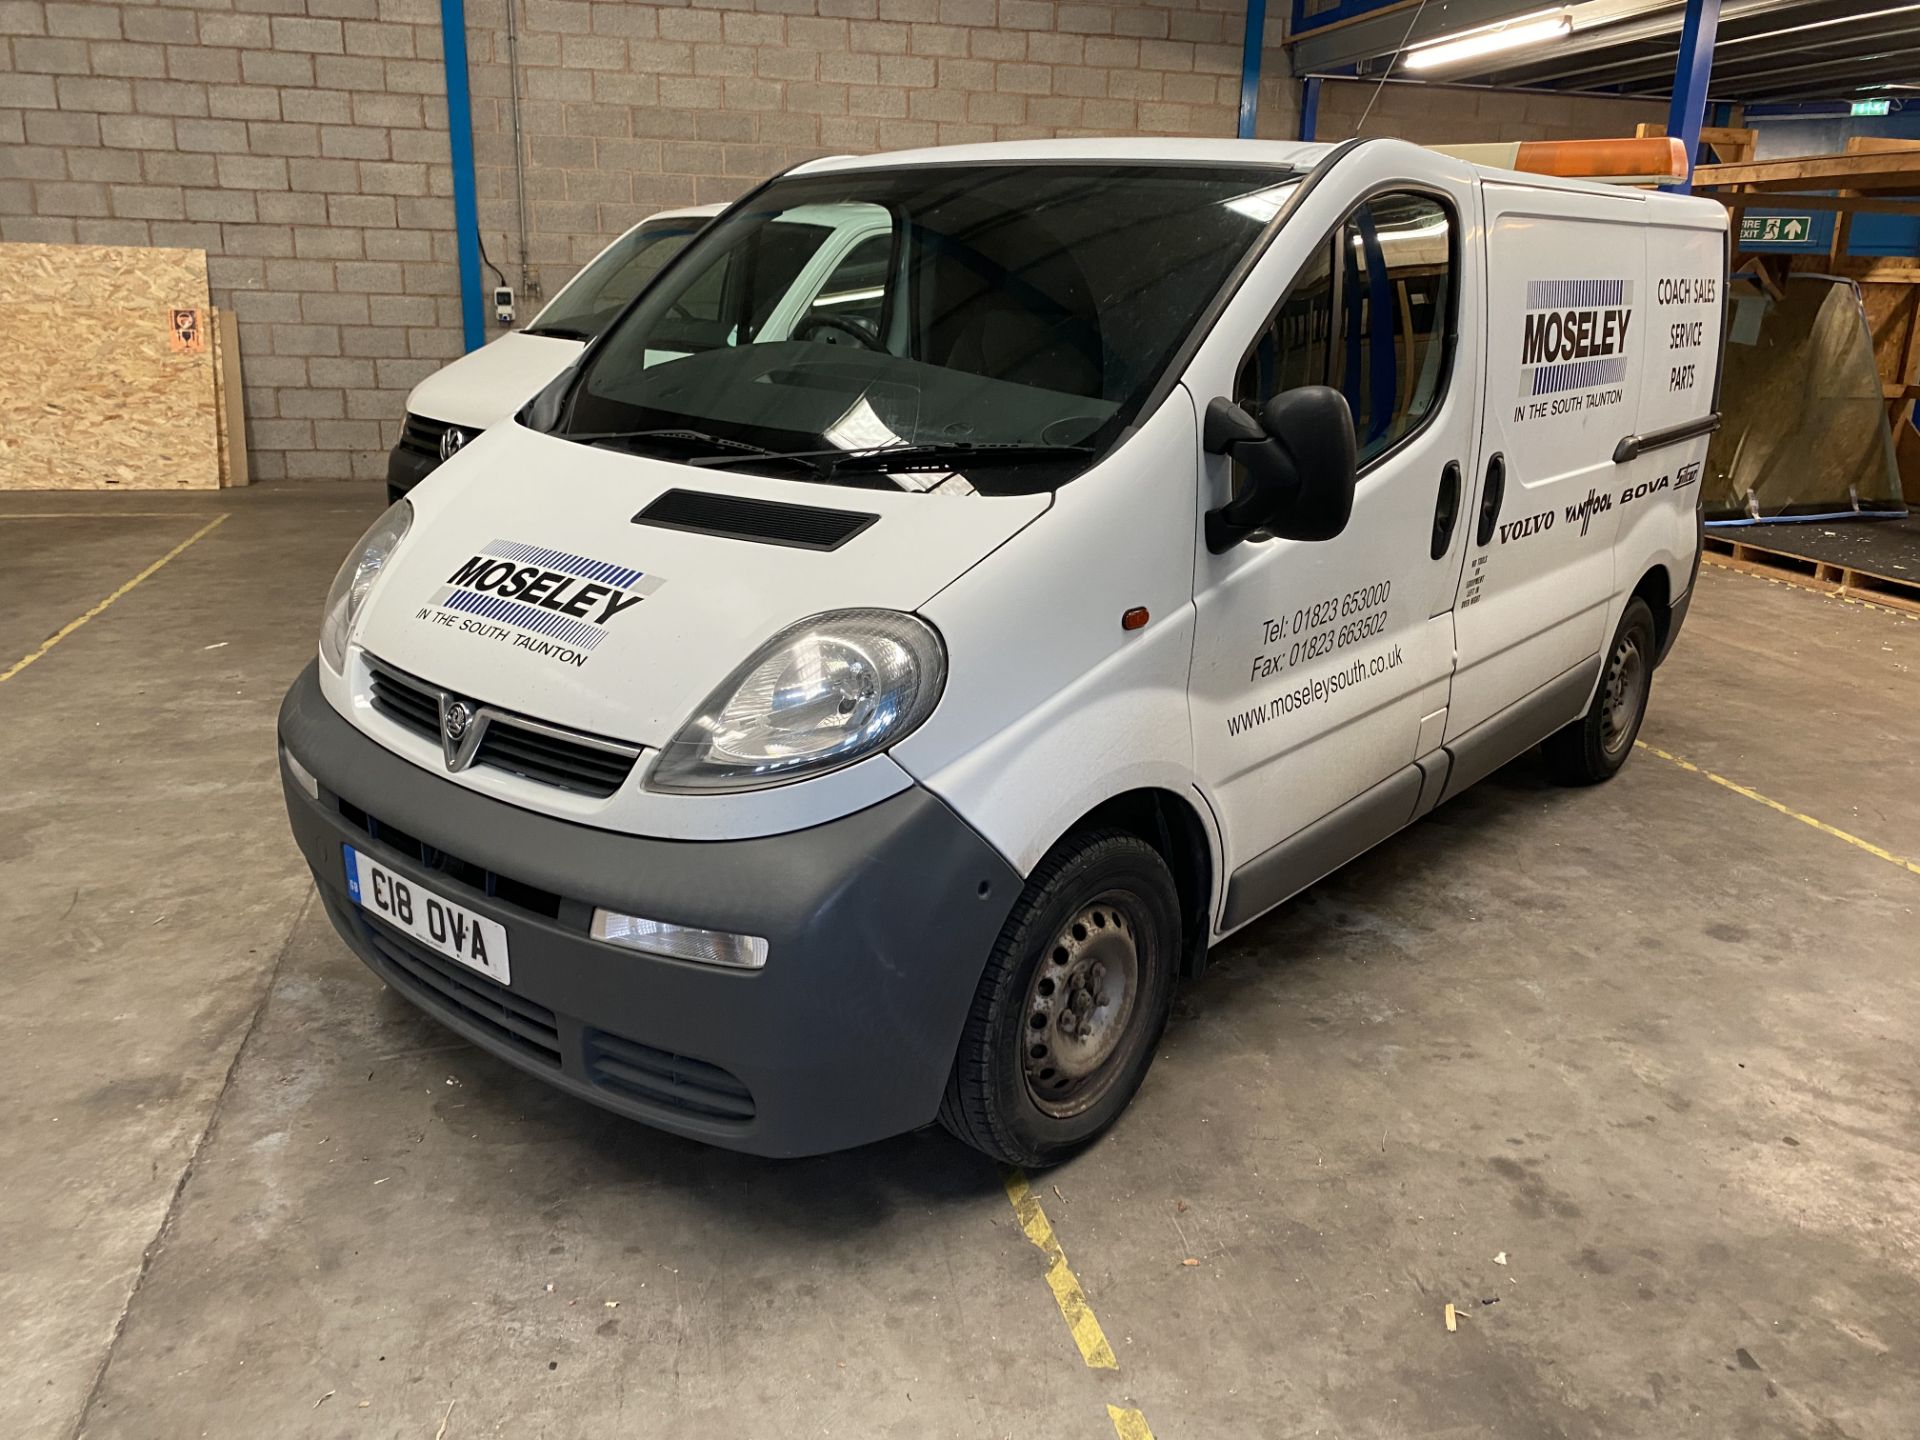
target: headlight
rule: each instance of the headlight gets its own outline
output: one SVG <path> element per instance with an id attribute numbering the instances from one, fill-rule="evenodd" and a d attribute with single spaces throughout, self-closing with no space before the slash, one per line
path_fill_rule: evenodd
<path id="1" fill-rule="evenodd" d="M 662 750 L 646 779 L 650 789 L 679 792 L 743 791 L 784 783 L 847 766 L 896 742 L 921 724 L 937 702 L 945 677 L 945 653 L 934 630 L 912 615 L 888 610 L 850 610 L 814 617 L 782 631 L 713 693 L 693 720 Z"/>
<path id="2" fill-rule="evenodd" d="M 363 603 L 380 572 L 408 530 L 412 517 L 411 503 L 404 498 L 395 502 L 374 524 L 351 551 L 335 577 L 326 600 L 320 642 L 321 655 L 335 672 L 343 672 L 347 640 Z"/>

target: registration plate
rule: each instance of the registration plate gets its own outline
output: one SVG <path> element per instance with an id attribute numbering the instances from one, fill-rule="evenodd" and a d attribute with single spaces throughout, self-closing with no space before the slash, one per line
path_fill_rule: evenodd
<path id="1" fill-rule="evenodd" d="M 342 844 L 349 894 L 356 904 L 436 952 L 482 974 L 504 986 L 510 984 L 509 952 L 504 925 L 482 916 L 394 872 L 349 844 Z"/>

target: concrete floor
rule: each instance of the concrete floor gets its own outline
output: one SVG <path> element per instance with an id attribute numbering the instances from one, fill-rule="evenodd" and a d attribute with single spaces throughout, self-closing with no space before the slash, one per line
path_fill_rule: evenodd
<path id="1" fill-rule="evenodd" d="M 333 565 L 381 503 L 369 486 L 191 496 L 0 496 L 0 672 L 221 512 L 230 518 L 0 688 L 0 1355 L 0 1436 L 854 1436 L 1139 1436 L 1107 1407 L 1137 1408 L 1157 1436 L 1910 1437 L 1920 1428 L 1920 875 L 1645 751 L 1608 787 L 1560 791 L 1523 760 L 1240 937 L 1189 987 L 1147 1089 L 1111 1138 L 1035 1187 L 1119 1361 L 1113 1372 L 1084 1366 L 994 1169 L 934 1131 L 819 1161 L 770 1164 L 669 1139 L 562 1098 L 457 1041 L 382 988 L 333 939 L 284 828 L 271 732 L 280 692 L 310 653 Z M 1660 678 L 1644 740 L 1893 853 L 1920 856 L 1920 621 L 1709 569 L 1682 646 Z"/>

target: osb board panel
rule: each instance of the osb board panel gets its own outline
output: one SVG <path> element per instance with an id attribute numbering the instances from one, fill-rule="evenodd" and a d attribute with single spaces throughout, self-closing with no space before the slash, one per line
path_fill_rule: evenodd
<path id="1" fill-rule="evenodd" d="M 150 489 L 217 488 L 220 478 L 209 292 L 203 250 L 0 243 L 0 489 Z M 195 330 L 184 341 L 175 328 L 179 312 L 190 312 Z"/>
<path id="2" fill-rule="evenodd" d="M 1916 304 L 1920 302 L 1920 288 L 1910 285 L 1867 282 L 1861 285 L 1862 301 L 1874 339 L 1876 365 L 1881 378 L 1889 384 L 1905 384 L 1912 378 L 1903 374 L 1903 363 L 1908 350 L 1908 331 L 1914 317 Z"/>
<path id="3" fill-rule="evenodd" d="M 216 387 L 219 411 L 217 426 L 220 442 L 220 482 L 223 487 L 244 486 L 250 484 L 237 321 L 232 309 L 215 307 L 212 335 L 217 352 Z"/>

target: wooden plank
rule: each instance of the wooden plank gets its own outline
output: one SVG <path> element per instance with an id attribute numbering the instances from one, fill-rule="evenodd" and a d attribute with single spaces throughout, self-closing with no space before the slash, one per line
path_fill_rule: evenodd
<path id="1" fill-rule="evenodd" d="M 1847 154 L 1879 154 L 1920 151 L 1920 140 L 1907 140 L 1888 137 L 1854 136 L 1847 140 L 1845 150 Z"/>
<path id="2" fill-rule="evenodd" d="M 220 352 L 220 381 L 223 414 L 221 428 L 226 438 L 220 481 L 226 487 L 250 485 L 250 474 L 237 317 L 230 308 L 216 308 L 216 337 Z"/>
<path id="3" fill-rule="evenodd" d="M 1920 150 L 1909 152 L 1798 157 L 1733 164 L 1721 164 L 1696 167 L 1693 183 L 1696 190 L 1738 185 L 1762 191 L 1846 188 L 1861 190 L 1894 190 L 1920 194 Z"/>
<path id="4" fill-rule="evenodd" d="M 214 489 L 219 483 L 218 440 L 214 409 L 214 358 L 207 334 L 210 306 L 204 250 L 64 245 L 0 244 L 0 427 L 0 489 Z"/>
<path id="5" fill-rule="evenodd" d="M 230 465 L 230 437 L 225 404 L 225 378 L 223 368 L 223 337 L 220 324 L 221 309 L 213 306 L 210 310 L 209 338 L 214 359 L 212 377 L 214 389 L 214 414 L 219 482 L 222 487 L 226 486 Z"/>
<path id="6" fill-rule="evenodd" d="M 1864 600 L 1874 604 L 1920 614 L 1920 584 L 1775 551 L 1747 542 L 1733 542 L 1709 531 L 1705 544 L 1707 563 L 1773 580 L 1782 580 L 1840 598 Z"/>
<path id="7" fill-rule="evenodd" d="M 1846 256 L 1849 249 L 1853 211 L 1843 209 L 1837 216 L 1830 245 L 1829 256 L 1830 260 L 1836 261 Z M 1834 198 L 1841 199 L 1858 198 L 1855 191 L 1842 191 Z"/>

